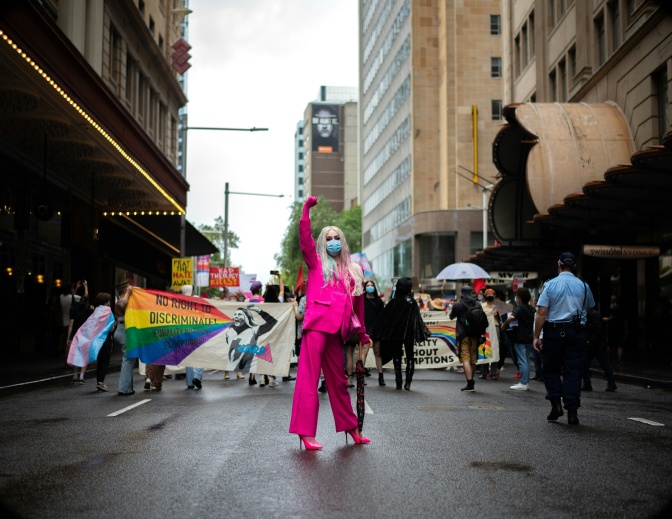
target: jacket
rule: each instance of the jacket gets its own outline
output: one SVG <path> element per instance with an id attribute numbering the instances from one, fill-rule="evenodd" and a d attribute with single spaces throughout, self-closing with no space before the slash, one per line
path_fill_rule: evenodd
<path id="1" fill-rule="evenodd" d="M 312 236 L 309 212 L 310 207 L 306 201 L 303 210 L 303 214 L 299 224 L 300 246 L 304 260 L 308 268 L 308 273 L 306 299 L 306 307 L 303 323 L 303 332 L 312 330 L 330 334 L 343 333 L 347 330 L 353 309 L 361 324 L 358 334 L 360 342 L 369 343 L 369 337 L 366 331 L 364 315 L 364 295 L 354 296 L 350 295 L 354 287 L 354 280 L 347 293 L 343 280 L 339 279 L 335 284 L 325 284 L 323 277 L 321 260 L 316 250 L 315 242 Z"/>

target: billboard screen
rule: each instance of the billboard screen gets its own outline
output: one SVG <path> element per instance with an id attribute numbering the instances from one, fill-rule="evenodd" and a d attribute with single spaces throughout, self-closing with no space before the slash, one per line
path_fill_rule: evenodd
<path id="1" fill-rule="evenodd" d="M 313 105 L 312 110 L 312 152 L 327 153 L 338 152 L 339 146 L 339 122 L 338 118 L 339 110 L 339 105 Z"/>

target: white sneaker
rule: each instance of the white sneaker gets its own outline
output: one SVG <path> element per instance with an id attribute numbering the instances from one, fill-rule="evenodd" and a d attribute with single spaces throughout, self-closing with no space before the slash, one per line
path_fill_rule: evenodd
<path id="1" fill-rule="evenodd" d="M 528 384 L 525 384 L 519 383 L 509 387 L 511 388 L 509 389 L 516 390 L 527 390 L 529 389 Z"/>
<path id="2" fill-rule="evenodd" d="M 275 387 L 279 385 L 279 383 L 274 380 L 270 380 L 268 385 L 271 387 Z"/>

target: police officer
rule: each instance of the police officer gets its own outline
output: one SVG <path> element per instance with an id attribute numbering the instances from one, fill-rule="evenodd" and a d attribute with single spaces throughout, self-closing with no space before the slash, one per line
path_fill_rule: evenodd
<path id="1" fill-rule="evenodd" d="M 558 262 L 558 276 L 545 282 L 537 304 L 534 335 L 534 348 L 542 354 L 544 380 L 547 392 L 546 399 L 551 401 L 552 409 L 546 420 L 553 421 L 564 415 L 561 400 L 568 412 L 568 424 L 579 425 L 577 410 L 580 405 L 580 396 L 582 359 L 587 339 L 584 329 L 587 319 L 587 310 L 595 306 L 592 293 L 588 285 L 574 275 L 577 260 L 573 254 L 566 252 L 560 255 Z M 539 335 L 543 328 L 543 345 Z"/>

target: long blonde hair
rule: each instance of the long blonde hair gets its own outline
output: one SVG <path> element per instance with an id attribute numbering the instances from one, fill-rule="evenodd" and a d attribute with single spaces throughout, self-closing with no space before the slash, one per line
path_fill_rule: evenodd
<path id="1" fill-rule="evenodd" d="M 321 260 L 324 282 L 324 286 L 335 284 L 340 277 L 349 291 L 353 281 L 354 283 L 352 295 L 358 296 L 363 294 L 363 274 L 360 266 L 352 262 L 349 248 L 343 232 L 337 226 L 327 226 L 322 229 L 317 241 L 316 247 Z M 335 231 L 340 236 L 341 250 L 338 261 L 328 254 L 326 248 L 326 235 L 331 230 Z"/>

